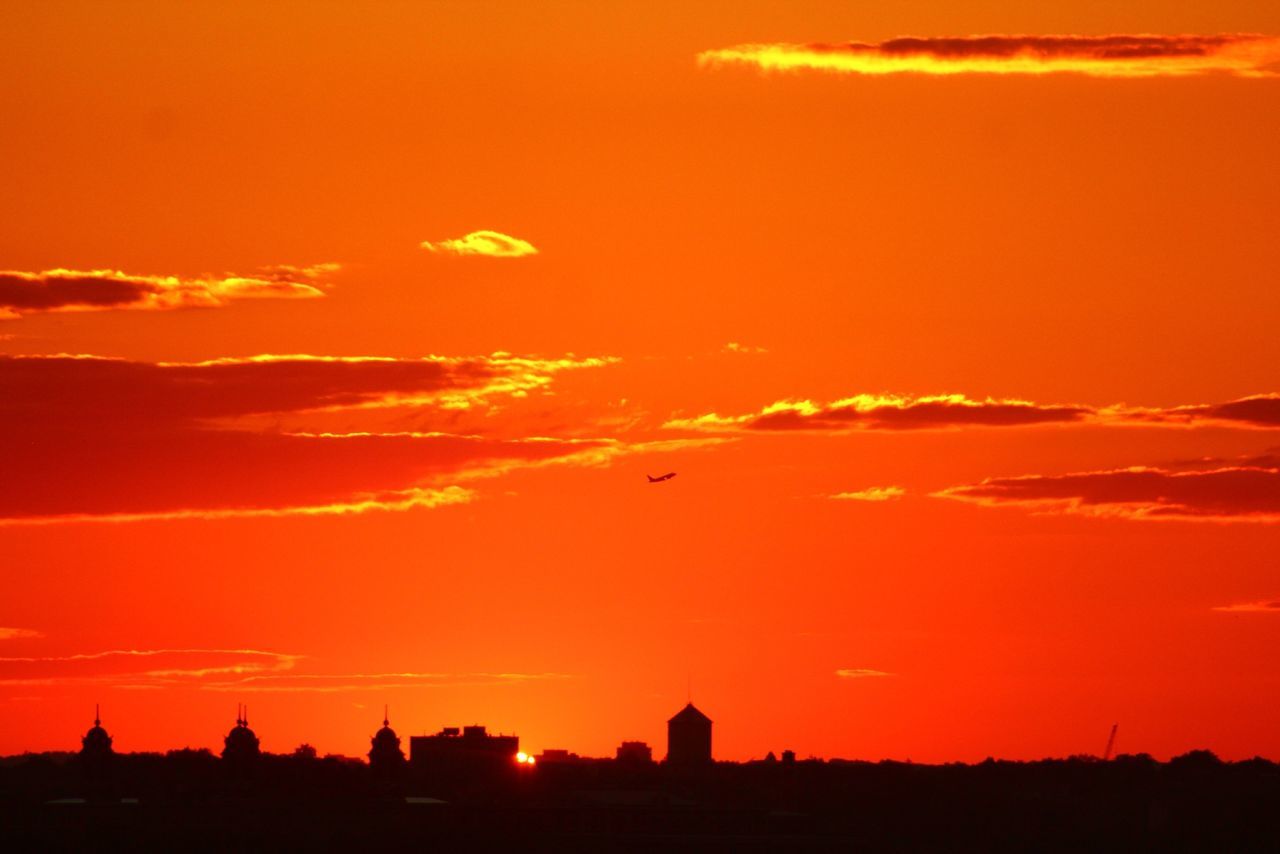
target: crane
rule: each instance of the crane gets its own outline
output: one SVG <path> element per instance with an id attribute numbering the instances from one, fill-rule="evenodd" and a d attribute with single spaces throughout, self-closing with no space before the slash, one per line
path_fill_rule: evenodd
<path id="1" fill-rule="evenodd" d="M 1115 743 L 1116 735 L 1118 727 L 1118 722 L 1112 726 L 1107 742 L 1103 757 L 1102 756 L 1103 761 L 1107 761 L 1111 760 Z"/>

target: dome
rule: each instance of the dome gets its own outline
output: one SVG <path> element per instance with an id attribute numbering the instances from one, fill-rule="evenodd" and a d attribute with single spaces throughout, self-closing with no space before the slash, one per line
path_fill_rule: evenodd
<path id="1" fill-rule="evenodd" d="M 111 738 L 102 727 L 101 718 L 97 717 L 97 709 L 93 709 L 93 725 L 81 740 L 81 756 L 86 757 L 104 757 L 114 752 L 111 748 Z"/>
<path id="2" fill-rule="evenodd" d="M 255 733 L 249 728 L 247 720 L 247 710 L 243 710 L 237 719 L 236 724 L 224 739 L 224 749 L 221 756 L 226 760 L 239 761 L 257 758 L 261 753 L 259 740 Z"/>
<path id="3" fill-rule="evenodd" d="M 95 715 L 94 726 L 83 735 L 81 755 L 87 757 L 99 757 L 108 756 L 113 754 L 112 739 L 102 726 L 97 707 L 95 707 Z"/>
<path id="4" fill-rule="evenodd" d="M 389 720 L 384 709 L 383 726 L 374 735 L 371 740 L 371 749 L 368 755 L 370 765 L 376 769 L 392 768 L 403 764 L 405 759 L 401 744 L 401 739 L 389 725 Z"/>

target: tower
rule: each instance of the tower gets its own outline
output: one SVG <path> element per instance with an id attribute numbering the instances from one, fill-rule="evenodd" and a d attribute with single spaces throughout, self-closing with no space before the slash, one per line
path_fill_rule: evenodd
<path id="1" fill-rule="evenodd" d="M 388 708 L 384 706 L 384 716 L 382 728 L 377 731 L 371 740 L 371 749 L 368 755 L 371 768 L 376 774 L 384 774 L 393 773 L 405 765 L 406 760 L 401 745 L 401 740 L 389 724 Z"/>
<path id="2" fill-rule="evenodd" d="M 686 767 L 712 764 L 711 731 L 713 722 L 690 702 L 679 712 L 668 721 L 668 750 L 666 760 L 668 764 Z"/>

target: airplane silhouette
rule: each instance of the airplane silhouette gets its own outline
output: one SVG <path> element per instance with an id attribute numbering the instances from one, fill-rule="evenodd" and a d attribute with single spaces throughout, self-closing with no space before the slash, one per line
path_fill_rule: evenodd
<path id="1" fill-rule="evenodd" d="M 676 476 L 676 472 L 670 472 L 657 477 L 646 475 L 649 483 L 656 483 L 666 481 Z"/>

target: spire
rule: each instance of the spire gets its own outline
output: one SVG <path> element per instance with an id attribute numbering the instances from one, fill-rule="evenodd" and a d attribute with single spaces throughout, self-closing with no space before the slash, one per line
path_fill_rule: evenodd
<path id="1" fill-rule="evenodd" d="M 95 703 L 95 715 L 94 726 L 100 726 L 100 707 L 98 703 Z"/>

